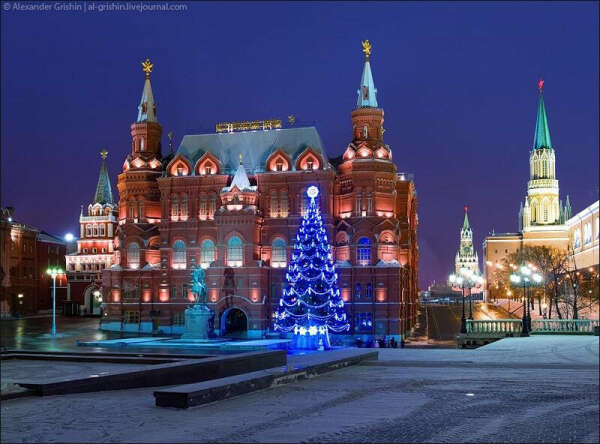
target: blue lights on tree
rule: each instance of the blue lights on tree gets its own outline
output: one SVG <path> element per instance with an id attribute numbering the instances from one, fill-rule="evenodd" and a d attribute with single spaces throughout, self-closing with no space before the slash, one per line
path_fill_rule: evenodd
<path id="1" fill-rule="evenodd" d="M 337 284 L 337 276 L 326 232 L 319 209 L 315 200 L 319 192 L 318 187 L 310 186 L 307 191 L 309 204 L 297 233 L 292 257 L 286 273 L 286 287 L 283 291 L 275 317 L 274 330 L 286 333 L 293 333 L 294 347 L 302 349 L 330 348 L 329 332 L 338 333 L 349 330 L 349 324 Z"/>

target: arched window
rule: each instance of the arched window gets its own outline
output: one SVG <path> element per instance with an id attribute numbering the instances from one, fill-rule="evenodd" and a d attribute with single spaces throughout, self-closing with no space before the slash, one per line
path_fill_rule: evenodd
<path id="1" fill-rule="evenodd" d="M 360 216 L 362 213 L 362 193 L 361 191 L 357 191 L 355 198 L 355 214 Z"/>
<path id="2" fill-rule="evenodd" d="M 173 268 L 180 269 L 186 269 L 186 247 L 185 243 L 181 240 L 177 240 L 173 245 Z"/>
<path id="3" fill-rule="evenodd" d="M 283 171 L 283 160 L 280 156 L 276 161 L 276 171 L 280 171 L 279 172 Z"/>
<path id="4" fill-rule="evenodd" d="M 205 165 L 205 174 L 207 175 L 211 175 L 212 173 L 213 165 L 209 162 L 208 161 Z"/>
<path id="5" fill-rule="evenodd" d="M 94 237 L 98 236 L 98 227 L 99 226 L 95 225 L 93 227 L 93 236 L 96 236 Z"/>
<path id="6" fill-rule="evenodd" d="M 92 227 L 91 225 L 87 225 L 86 228 L 86 237 L 91 237 L 92 235 Z"/>
<path id="7" fill-rule="evenodd" d="M 357 283 L 356 286 L 355 295 L 355 299 L 360 299 L 361 297 L 361 292 L 362 288 L 360 283 Z"/>
<path id="8" fill-rule="evenodd" d="M 548 202 L 544 202 L 543 205 L 543 216 L 544 222 L 548 222 L 549 213 Z"/>
<path id="9" fill-rule="evenodd" d="M 358 263 L 361 265 L 369 265 L 371 258 L 371 247 L 369 238 L 364 237 L 359 239 L 358 243 L 357 254 Z"/>
<path id="10" fill-rule="evenodd" d="M 103 237 L 105 236 L 105 225 L 103 224 L 102 223 L 99 227 L 99 235 Z"/>
<path id="11" fill-rule="evenodd" d="M 127 254 L 128 268 L 138 268 L 140 264 L 140 253 L 139 246 L 136 242 L 132 242 L 128 245 Z"/>
<path id="12" fill-rule="evenodd" d="M 209 239 L 205 239 L 201 244 L 201 264 L 202 268 L 208 268 L 215 259 L 215 246 L 213 241 Z"/>
<path id="13" fill-rule="evenodd" d="M 287 262 L 286 243 L 284 239 L 280 238 L 276 238 L 272 244 L 271 265 L 274 267 L 285 267 Z"/>
<path id="14" fill-rule="evenodd" d="M 242 241 L 238 236 L 234 236 L 229 239 L 228 244 L 228 254 L 227 261 L 229 266 L 234 267 L 238 267 L 242 266 L 243 261 L 242 254 Z"/>
<path id="15" fill-rule="evenodd" d="M 137 205 L 138 203 L 138 218 L 140 219 L 143 217 L 144 213 L 144 204 L 143 200 L 138 200 Z"/>

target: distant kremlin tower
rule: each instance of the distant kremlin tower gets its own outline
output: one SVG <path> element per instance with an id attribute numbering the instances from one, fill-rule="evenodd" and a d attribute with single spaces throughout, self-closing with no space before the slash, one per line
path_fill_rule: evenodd
<path id="1" fill-rule="evenodd" d="M 371 44 L 365 40 L 362 50 L 366 55 L 355 108 L 351 113 L 351 140 L 341 157 L 328 158 L 316 128 L 290 125 L 283 129 L 280 121 L 257 121 L 218 124 L 216 133 L 185 135 L 175 153 L 163 154 L 161 148 L 162 127 L 157 118 L 157 109 L 150 80 L 153 64 L 147 59 L 142 65 L 146 77 L 136 119 L 130 128 L 131 147 L 118 177 L 119 205 L 111 267 L 102 273 L 103 316 L 100 328 L 115 331 L 182 333 L 184 320 L 183 312 L 193 299 L 189 271 L 197 266 L 205 267 L 209 306 L 214 312 L 214 331 L 223 336 L 263 337 L 272 332 L 273 318 L 285 281 L 285 274 L 299 224 L 308 204 L 306 189 L 313 184 L 319 188 L 319 204 L 337 264 L 338 283 L 351 323 L 351 335 L 366 337 L 400 336 L 410 332 L 416 322 L 418 259 L 417 226 L 417 197 L 412 176 L 398 171 L 392 159 L 392 149 L 383 140 L 384 111 L 379 106 L 370 64 Z"/>
<path id="2" fill-rule="evenodd" d="M 479 274 L 479 269 L 478 254 L 474 251 L 473 244 L 473 235 L 468 218 L 468 209 L 465 205 L 465 214 L 463 224 L 460 233 L 460 245 L 455 258 L 455 266 L 456 274 L 460 274 L 462 269 L 468 269 L 472 271 L 476 274 Z"/>

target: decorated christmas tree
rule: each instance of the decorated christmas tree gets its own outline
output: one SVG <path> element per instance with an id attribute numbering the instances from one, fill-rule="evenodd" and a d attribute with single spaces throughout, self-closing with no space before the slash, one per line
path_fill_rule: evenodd
<path id="1" fill-rule="evenodd" d="M 337 275 L 333 261 L 330 247 L 319 209 L 315 200 L 320 191 L 314 185 L 307 189 L 309 204 L 296 236 L 293 253 L 286 275 L 286 287 L 283 291 L 275 317 L 274 330 L 293 334 L 295 348 L 308 349 L 330 348 L 329 331 L 337 333 L 349 330 L 349 325 L 337 284 Z"/>

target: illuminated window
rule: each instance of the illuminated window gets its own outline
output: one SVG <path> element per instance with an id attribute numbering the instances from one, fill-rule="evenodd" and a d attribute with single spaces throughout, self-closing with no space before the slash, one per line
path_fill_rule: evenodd
<path id="1" fill-rule="evenodd" d="M 272 190 L 271 193 L 270 213 L 271 217 L 275 218 L 279 216 L 279 209 L 278 194 L 276 190 Z"/>
<path id="2" fill-rule="evenodd" d="M 188 204 L 187 195 L 184 194 L 181 199 L 181 206 L 180 213 L 181 211 L 181 216 L 186 217 L 187 217 L 188 211 Z"/>
<path id="3" fill-rule="evenodd" d="M 280 201 L 280 213 L 281 217 L 285 217 L 284 218 L 288 216 L 288 198 L 287 191 L 283 190 L 282 192 L 281 190 Z"/>
<path id="4" fill-rule="evenodd" d="M 186 244 L 181 240 L 177 240 L 173 245 L 173 268 L 180 269 L 186 269 Z"/>
<path id="5" fill-rule="evenodd" d="M 229 239 L 228 244 L 228 265 L 232 267 L 237 267 L 242 266 L 243 259 L 242 258 L 242 241 L 238 236 L 234 236 Z"/>
<path id="6" fill-rule="evenodd" d="M 201 267 L 205 268 L 209 267 L 211 263 L 215 260 L 215 246 L 212 240 L 207 239 L 202 242 L 201 247 Z"/>
<path id="7" fill-rule="evenodd" d="M 178 216 L 179 208 L 177 195 L 173 195 L 171 205 L 171 214 L 172 218 L 176 218 Z"/>
<path id="8" fill-rule="evenodd" d="M 271 264 L 275 267 L 285 267 L 287 262 L 286 243 L 284 239 L 280 238 L 276 238 L 272 244 Z"/>
<path id="9" fill-rule="evenodd" d="M 183 174 L 183 167 L 182 165 L 178 165 L 177 168 L 177 176 L 182 176 Z"/>
<path id="10" fill-rule="evenodd" d="M 584 227 L 584 244 L 587 244 L 591 242 L 592 240 L 592 234 L 591 225 L 590 223 L 586 223 Z"/>
<path id="11" fill-rule="evenodd" d="M 203 194 L 200 198 L 200 219 L 206 219 L 207 217 L 207 202 L 206 195 Z"/>
<path id="12" fill-rule="evenodd" d="M 362 212 L 362 192 L 358 190 L 355 199 L 355 213 L 356 215 L 360 215 Z"/>
<path id="13" fill-rule="evenodd" d="M 138 244 L 135 242 L 133 242 L 128 245 L 127 254 L 128 267 L 131 268 L 137 268 L 139 267 L 140 259 L 140 252 Z"/>
<path id="14" fill-rule="evenodd" d="M 364 237 L 359 239 L 358 243 L 357 254 L 358 263 L 361 265 L 369 265 L 371 260 L 371 249 L 370 240 L 366 237 Z"/>
<path id="15" fill-rule="evenodd" d="M 576 249 L 581 247 L 581 232 L 578 228 L 576 231 L 575 229 L 574 235 L 573 248 L 575 248 Z"/>
<path id="16" fill-rule="evenodd" d="M 309 157 L 306 162 L 307 171 L 308 170 L 313 170 L 314 163 L 314 159 L 311 157 Z"/>
<path id="17" fill-rule="evenodd" d="M 212 174 L 212 164 L 209 162 L 208 161 L 205 165 L 205 174 L 208 175 Z"/>
<path id="18" fill-rule="evenodd" d="M 372 214 L 373 212 L 373 198 L 371 193 L 370 191 L 367 195 L 367 214 Z"/>
<path id="19" fill-rule="evenodd" d="M 279 158 L 276 161 L 276 171 L 280 171 L 279 172 L 283 171 L 283 159 Z"/>
<path id="20" fill-rule="evenodd" d="M 209 213 L 208 215 L 209 219 L 213 219 L 216 211 L 216 196 L 213 192 L 210 197 L 209 209 Z"/>

